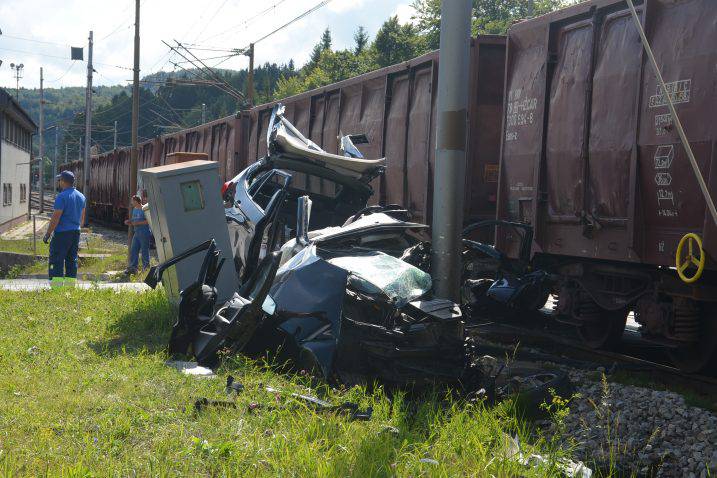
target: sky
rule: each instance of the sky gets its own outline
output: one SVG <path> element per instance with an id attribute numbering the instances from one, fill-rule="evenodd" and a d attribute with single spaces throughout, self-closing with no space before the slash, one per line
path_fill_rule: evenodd
<path id="1" fill-rule="evenodd" d="M 0 5 L 0 87 L 15 88 L 15 78 L 11 63 L 24 65 L 20 87 L 39 88 L 40 66 L 44 68 L 44 87 L 85 86 L 87 70 L 86 62 L 70 60 L 70 46 L 84 47 L 87 60 L 87 42 L 90 29 L 94 32 L 94 85 L 128 84 L 132 77 L 134 21 L 134 0 L 1 0 Z M 174 40 L 219 49 L 242 48 L 317 5 L 318 0 L 141 0 L 140 35 L 141 39 L 140 68 L 142 77 L 161 70 L 171 71 L 177 68 L 171 63 L 183 60 L 175 54 L 169 55 L 169 48 L 161 42 Z M 255 65 L 271 62 L 286 63 L 292 58 L 298 66 L 304 65 L 326 26 L 331 29 L 334 50 L 353 46 L 353 34 L 359 25 L 364 26 L 372 38 L 388 16 L 397 15 L 402 23 L 410 22 L 413 11 L 410 0 L 331 0 L 328 4 L 255 45 Z M 221 68 L 239 69 L 248 67 L 248 58 L 242 56 L 226 60 L 222 58 L 207 60 L 208 65 L 213 66 L 223 60 Z M 222 56 L 224 52 L 197 50 L 196 54 L 202 58 Z"/>

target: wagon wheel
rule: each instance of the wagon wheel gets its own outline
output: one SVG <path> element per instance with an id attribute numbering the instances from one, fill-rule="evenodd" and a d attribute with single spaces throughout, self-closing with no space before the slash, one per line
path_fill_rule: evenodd
<path id="1" fill-rule="evenodd" d="M 707 373 L 711 375 L 716 374 L 717 362 L 717 304 L 712 303 L 707 305 L 703 303 L 702 312 L 699 317 L 699 340 L 695 343 L 668 350 L 668 355 L 675 366 L 684 372 L 689 373 Z"/>
<path id="2" fill-rule="evenodd" d="M 585 345 L 593 349 L 603 349 L 610 350 L 615 348 L 619 343 L 621 339 L 625 328 L 628 310 L 608 311 L 599 308 L 599 316 L 594 320 L 590 320 L 577 327 L 578 334 Z"/>

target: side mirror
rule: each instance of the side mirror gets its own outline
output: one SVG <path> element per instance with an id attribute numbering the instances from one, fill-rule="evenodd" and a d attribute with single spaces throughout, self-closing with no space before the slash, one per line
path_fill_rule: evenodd
<path id="1" fill-rule="evenodd" d="M 309 243 L 309 238 L 308 236 L 310 220 L 312 202 L 308 196 L 303 196 L 298 198 L 297 221 L 296 233 L 297 237 L 297 243 L 303 246 L 307 246 Z"/>

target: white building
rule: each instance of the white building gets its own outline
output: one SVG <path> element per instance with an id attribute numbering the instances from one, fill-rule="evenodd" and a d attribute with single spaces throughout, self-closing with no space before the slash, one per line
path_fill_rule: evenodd
<path id="1" fill-rule="evenodd" d="M 36 133 L 37 127 L 31 118 L 8 92 L 0 88 L 0 184 L 2 188 L 0 208 L 0 233 L 27 218 L 30 189 L 30 167 L 32 144 L 32 135 Z"/>

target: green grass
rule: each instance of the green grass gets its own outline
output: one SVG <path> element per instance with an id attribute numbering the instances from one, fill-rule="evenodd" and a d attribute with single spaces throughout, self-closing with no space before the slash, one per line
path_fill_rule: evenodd
<path id="1" fill-rule="evenodd" d="M 33 254 L 35 250 L 33 247 L 32 237 L 28 239 L 0 239 L 0 251 L 5 252 L 9 252 L 25 254 Z M 49 251 L 49 246 L 43 243 L 41 235 L 37 237 L 36 246 L 36 253 L 39 255 L 47 255 Z"/>
<path id="2" fill-rule="evenodd" d="M 104 258 L 79 258 L 78 275 L 80 277 L 84 274 L 100 275 L 110 271 L 123 271 L 127 266 L 127 252 L 116 253 Z M 17 270 L 15 275 L 34 274 L 47 274 L 47 260 L 37 262 L 32 265 Z M 144 279 L 144 274 L 139 274 L 130 278 L 124 277 L 122 281 L 140 281 Z"/>
<path id="3" fill-rule="evenodd" d="M 78 272 L 80 277 L 84 274 L 90 274 L 96 277 L 109 271 L 123 271 L 127 266 L 127 245 L 102 240 L 94 236 L 87 239 L 83 239 L 80 244 L 80 254 Z M 33 254 L 32 238 L 14 240 L 0 239 L 0 251 Z M 47 260 L 40 260 L 31 265 L 14 267 L 5 277 L 12 278 L 24 275 L 33 274 L 47 274 Z M 49 253 L 49 246 L 45 244 L 38 237 L 37 246 L 37 254 L 46 257 Z M 118 277 L 116 280 L 137 282 L 144 280 L 145 272 L 127 277 Z M 109 257 L 82 257 L 83 254 L 105 254 Z"/>
<path id="4" fill-rule="evenodd" d="M 36 246 L 37 255 L 47 255 L 49 252 L 49 244 L 45 244 L 42 240 L 41 233 L 37 238 L 35 246 L 34 247 L 32 237 L 21 239 L 0 239 L 0 251 L 29 254 L 33 254 Z M 96 237 L 92 237 L 86 240 L 81 240 L 79 250 L 81 254 L 111 254 L 127 248 L 126 245 L 114 243 L 109 241 L 104 241 Z"/>
<path id="5" fill-rule="evenodd" d="M 526 468 L 505 457 L 507 446 L 503 433 L 518 433 L 528 452 L 550 451 L 555 443 L 528 432 L 529 427 L 514 417 L 508 404 L 488 409 L 481 403 L 464 403 L 438 392 L 413 402 L 400 393 L 390 397 L 379 388 L 370 392 L 359 387 L 338 391 L 322 385 L 308 392 L 324 394 L 332 402 L 352 401 L 375 408 L 370 422 L 350 422 L 344 417 L 304 410 L 248 410 L 251 402 L 282 407 L 292 399 L 263 391 L 267 384 L 289 391 L 307 391 L 308 377 L 278 375 L 270 370 L 238 357 L 225 364 L 215 380 L 186 376 L 164 365 L 165 349 L 174 314 L 160 290 L 143 294 L 61 289 L 34 293 L 0 292 L 0 476 L 472 476 L 550 476 L 558 474 L 548 466 L 540 469 Z M 222 385 L 227 374 L 232 374 L 247 387 L 237 399 L 237 408 L 194 412 L 191 406 L 196 398 L 226 399 Z M 421 462 L 421 458 L 431 458 L 439 464 Z"/>

